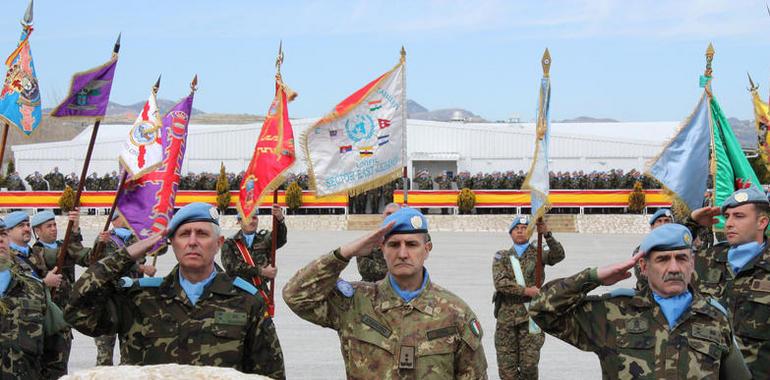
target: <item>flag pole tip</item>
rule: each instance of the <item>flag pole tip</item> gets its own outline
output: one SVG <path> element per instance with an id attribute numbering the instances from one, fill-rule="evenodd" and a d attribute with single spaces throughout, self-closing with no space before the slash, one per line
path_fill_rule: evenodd
<path id="1" fill-rule="evenodd" d="M 544 76 L 549 76 L 550 66 L 552 61 L 550 53 L 548 49 L 549 48 L 546 48 L 541 59 L 541 66 L 542 64 L 543 72 Z"/>
<path id="2" fill-rule="evenodd" d="M 400 52 L 401 57 L 402 61 L 405 60 L 406 56 L 406 51 L 404 46 L 402 45 Z"/>
<path id="3" fill-rule="evenodd" d="M 193 79 L 191 83 L 191 89 L 193 92 L 197 90 L 198 79 L 198 75 L 196 74 L 195 74 Z"/>
<path id="4" fill-rule="evenodd" d="M 758 86 L 753 82 L 752 77 L 751 77 L 749 72 L 747 72 L 748 79 L 750 83 L 750 86 L 749 91 L 753 91 L 758 89 Z"/>
<path id="5" fill-rule="evenodd" d="M 160 85 L 162 74 L 159 74 L 158 78 L 156 82 L 153 87 L 153 89 L 156 93 L 158 90 Z"/>
<path id="6" fill-rule="evenodd" d="M 30 0 L 30 1 L 24 15 L 23 23 L 27 25 L 32 25 L 33 21 L 33 0 Z"/>
<path id="7" fill-rule="evenodd" d="M 118 53 L 120 49 L 122 32 L 119 32 L 119 34 L 114 45 L 113 53 L 117 54 Z"/>
<path id="8" fill-rule="evenodd" d="M 713 57 L 715 53 L 715 51 L 712 43 L 710 42 L 706 50 L 706 56 L 709 57 Z"/>

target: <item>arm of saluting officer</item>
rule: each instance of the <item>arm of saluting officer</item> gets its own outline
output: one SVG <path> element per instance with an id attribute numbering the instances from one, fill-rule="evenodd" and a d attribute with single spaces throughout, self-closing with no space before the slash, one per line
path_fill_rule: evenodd
<path id="1" fill-rule="evenodd" d="M 521 286 L 517 283 L 513 269 L 507 251 L 498 251 L 495 255 L 493 263 L 493 280 L 496 291 L 505 295 L 524 296 L 525 287 Z"/>
<path id="2" fill-rule="evenodd" d="M 272 318 L 263 316 L 266 314 L 265 303 L 259 303 L 259 308 L 254 310 L 251 314 L 254 319 L 250 324 L 246 342 L 247 350 L 244 355 L 243 371 L 247 373 L 255 373 L 275 379 L 285 379 L 284 358 Z"/>
<path id="3" fill-rule="evenodd" d="M 547 265 L 552 266 L 562 261 L 565 257 L 565 252 L 563 247 L 560 242 L 555 239 L 551 233 L 547 233 L 545 236 L 546 243 L 548 246 L 548 250 L 543 252 L 543 262 Z"/>

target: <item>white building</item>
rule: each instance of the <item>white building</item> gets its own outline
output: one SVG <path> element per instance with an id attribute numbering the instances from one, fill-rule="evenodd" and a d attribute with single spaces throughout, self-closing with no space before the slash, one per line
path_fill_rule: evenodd
<path id="1" fill-rule="evenodd" d="M 440 122 L 409 119 L 407 123 L 408 153 L 410 164 L 409 176 L 424 168 L 436 176 L 443 171 L 460 172 L 528 171 L 534 150 L 534 123 L 484 123 Z M 550 150 L 550 170 L 555 171 L 606 171 L 612 169 L 643 170 L 646 162 L 657 155 L 666 141 L 673 136 L 679 126 L 679 122 L 645 122 L 641 123 L 553 123 Z M 228 172 L 239 172 L 246 169 L 251 158 L 261 123 L 242 125 L 190 125 L 186 153 L 182 173 L 218 172 L 220 163 L 224 163 Z M 90 126 L 70 141 L 11 146 L 17 169 L 22 178 L 36 170 L 44 174 L 56 167 L 64 174 L 72 172 L 80 174 L 91 132 Z M 102 174 L 118 169 L 117 156 L 131 125 L 101 125 L 89 170 Z M 297 144 L 302 133 L 318 119 L 294 119 L 292 123 Z M 298 161 L 292 172 L 305 172 L 304 152 L 297 146 Z"/>

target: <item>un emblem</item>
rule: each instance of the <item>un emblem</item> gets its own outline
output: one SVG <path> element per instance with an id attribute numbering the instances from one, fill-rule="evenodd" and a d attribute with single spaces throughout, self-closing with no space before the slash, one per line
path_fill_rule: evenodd
<path id="1" fill-rule="evenodd" d="M 345 121 L 345 131 L 348 138 L 353 142 L 357 142 L 371 138 L 373 136 L 375 129 L 375 123 L 371 116 L 359 114 Z"/>
<path id="2" fill-rule="evenodd" d="M 148 145 L 153 143 L 156 138 L 156 136 L 158 129 L 154 124 L 144 121 L 135 125 L 132 129 L 130 133 L 130 137 L 133 144 L 137 146 Z"/>

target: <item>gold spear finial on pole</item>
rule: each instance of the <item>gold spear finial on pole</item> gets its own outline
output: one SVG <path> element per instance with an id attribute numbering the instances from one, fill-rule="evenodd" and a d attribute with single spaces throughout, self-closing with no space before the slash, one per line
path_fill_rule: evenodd
<path id="1" fill-rule="evenodd" d="M 194 93 L 197 89 L 198 80 L 198 76 L 199 75 L 195 74 L 193 79 L 190 85 L 192 93 L 193 91 Z"/>
<path id="2" fill-rule="evenodd" d="M 278 74 L 280 77 L 280 72 L 281 66 L 283 62 L 284 57 L 282 49 L 282 39 L 279 43 L 279 47 L 278 54 L 276 58 L 276 63 L 275 63 L 277 72 L 277 76 Z"/>
<path id="3" fill-rule="evenodd" d="M 402 46 L 400 52 L 400 59 L 401 63 L 404 63 L 406 58 L 406 51 L 403 45 Z"/>
<path id="4" fill-rule="evenodd" d="M 543 73 L 544 77 L 549 77 L 549 74 L 551 62 L 551 57 L 548 48 L 546 48 L 542 57 L 541 62 L 543 70 Z"/>
<path id="5" fill-rule="evenodd" d="M 713 46 L 710 42 L 707 48 L 705 53 L 706 59 L 706 69 L 704 73 L 705 76 L 711 77 L 713 72 L 712 69 L 712 62 L 715 52 Z"/>
<path id="6" fill-rule="evenodd" d="M 747 72 L 748 79 L 750 83 L 750 88 L 747 90 L 752 91 L 754 91 L 758 89 L 759 88 L 753 81 L 750 75 L 751 74 Z"/>

